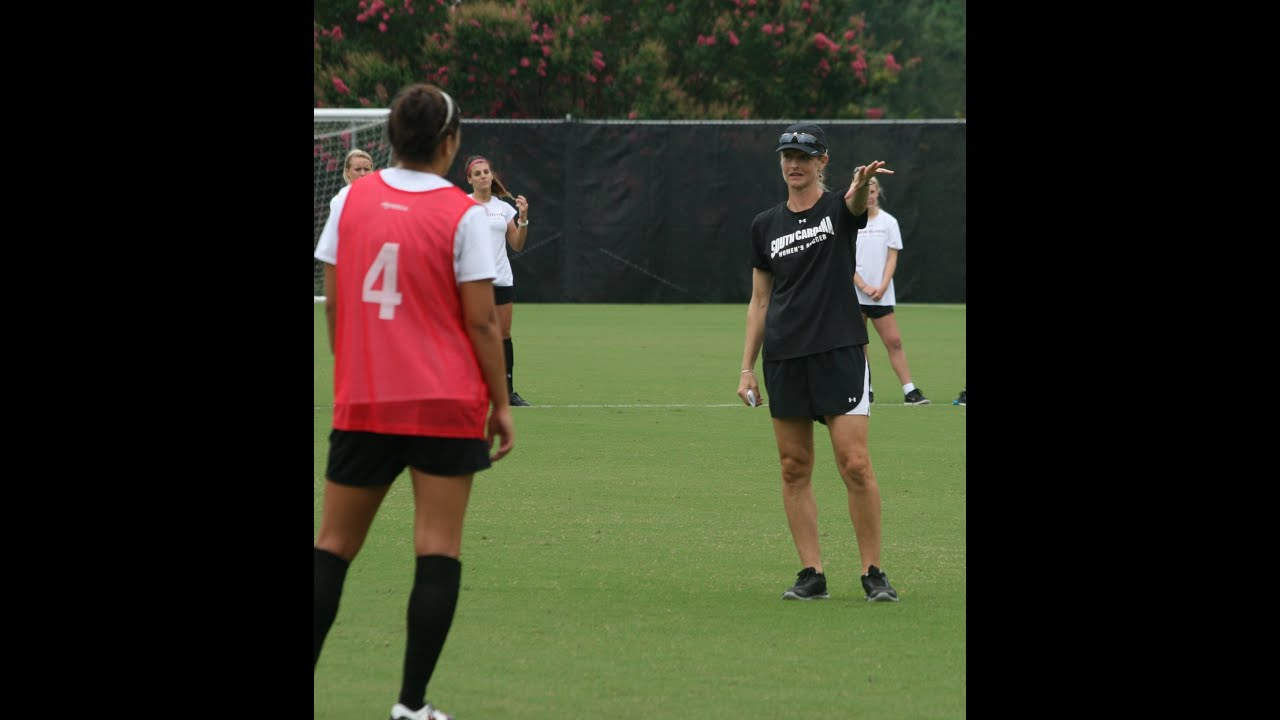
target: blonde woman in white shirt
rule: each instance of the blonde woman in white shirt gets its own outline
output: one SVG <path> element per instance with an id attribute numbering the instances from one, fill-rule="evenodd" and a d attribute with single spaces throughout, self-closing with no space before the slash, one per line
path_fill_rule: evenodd
<path id="1" fill-rule="evenodd" d="M 926 405 L 931 403 L 913 383 L 894 311 L 896 300 L 893 277 L 896 270 L 899 252 L 903 246 L 898 221 L 880 206 L 883 197 L 879 179 L 873 176 L 869 182 L 868 217 L 866 227 L 858 231 L 854 283 L 861 308 L 864 327 L 869 317 L 888 352 L 890 363 L 903 388 L 904 403 L 910 405 Z"/>

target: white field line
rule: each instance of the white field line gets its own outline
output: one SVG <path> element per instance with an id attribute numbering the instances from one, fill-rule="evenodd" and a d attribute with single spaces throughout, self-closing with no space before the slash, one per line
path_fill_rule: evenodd
<path id="1" fill-rule="evenodd" d="M 529 406 L 528 410 L 547 409 L 604 409 L 621 408 L 644 409 L 685 408 L 737 408 L 751 409 L 743 403 L 710 404 L 569 404 L 551 405 L 541 404 Z M 891 407 L 929 407 L 933 405 L 951 405 L 947 403 L 933 403 L 929 406 L 909 406 L 903 403 L 875 403 L 872 408 Z M 314 411 L 331 410 L 333 406 L 314 406 Z M 522 412 L 525 408 L 517 410 L 513 408 L 513 412 Z"/>

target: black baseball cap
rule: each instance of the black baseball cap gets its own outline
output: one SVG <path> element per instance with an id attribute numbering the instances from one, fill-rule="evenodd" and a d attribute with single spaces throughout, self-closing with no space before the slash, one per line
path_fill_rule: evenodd
<path id="1" fill-rule="evenodd" d="M 799 123 L 789 126 L 779 139 L 775 152 L 780 152 L 785 149 L 792 148 L 802 150 L 812 156 L 818 156 L 824 154 L 827 150 L 825 134 L 819 126 L 811 123 Z"/>

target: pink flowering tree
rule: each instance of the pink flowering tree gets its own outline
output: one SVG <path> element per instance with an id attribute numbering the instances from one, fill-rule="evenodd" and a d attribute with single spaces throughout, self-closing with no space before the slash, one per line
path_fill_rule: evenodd
<path id="1" fill-rule="evenodd" d="M 901 41 L 876 38 L 872 19 L 831 0 L 686 0 L 663 3 L 650 0 L 601 0 L 589 4 L 574 0 L 466 0 L 455 6 L 451 0 L 315 0 L 315 100 L 317 107 L 385 106 L 402 84 L 428 80 L 450 90 L 470 117 L 555 118 L 569 113 L 583 118 L 698 119 L 893 117 L 887 91 L 924 61 L 919 57 L 900 57 Z"/>

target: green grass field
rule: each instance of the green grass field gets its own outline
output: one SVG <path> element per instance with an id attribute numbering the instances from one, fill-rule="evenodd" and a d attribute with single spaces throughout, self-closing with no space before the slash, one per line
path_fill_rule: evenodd
<path id="1" fill-rule="evenodd" d="M 870 448 L 883 496 L 884 568 L 902 598 L 898 604 L 864 602 L 855 539 L 824 426 L 815 425 L 815 487 L 830 600 L 799 603 L 779 599 L 800 568 L 782 507 L 778 463 L 767 408 L 745 408 L 737 397 L 746 305 L 517 305 L 514 323 L 516 389 L 535 407 L 515 408 L 516 449 L 477 477 L 464 531 L 462 585 L 456 617 L 427 697 L 460 720 L 731 718 L 793 715 L 838 718 L 964 718 L 966 710 L 966 408 L 950 404 L 966 381 L 966 311 L 964 305 L 901 305 L 896 309 L 914 380 L 934 404 L 906 407 L 879 338 L 871 329 L 872 376 L 877 398 L 871 415 Z M 383 718 L 397 698 L 403 653 L 407 596 L 413 573 L 411 488 L 404 474 L 392 488 L 364 548 L 350 569 L 338 615 L 313 677 L 314 719 Z M 332 398 L 332 367 L 321 305 L 315 309 L 313 531 L 319 524 Z"/>

